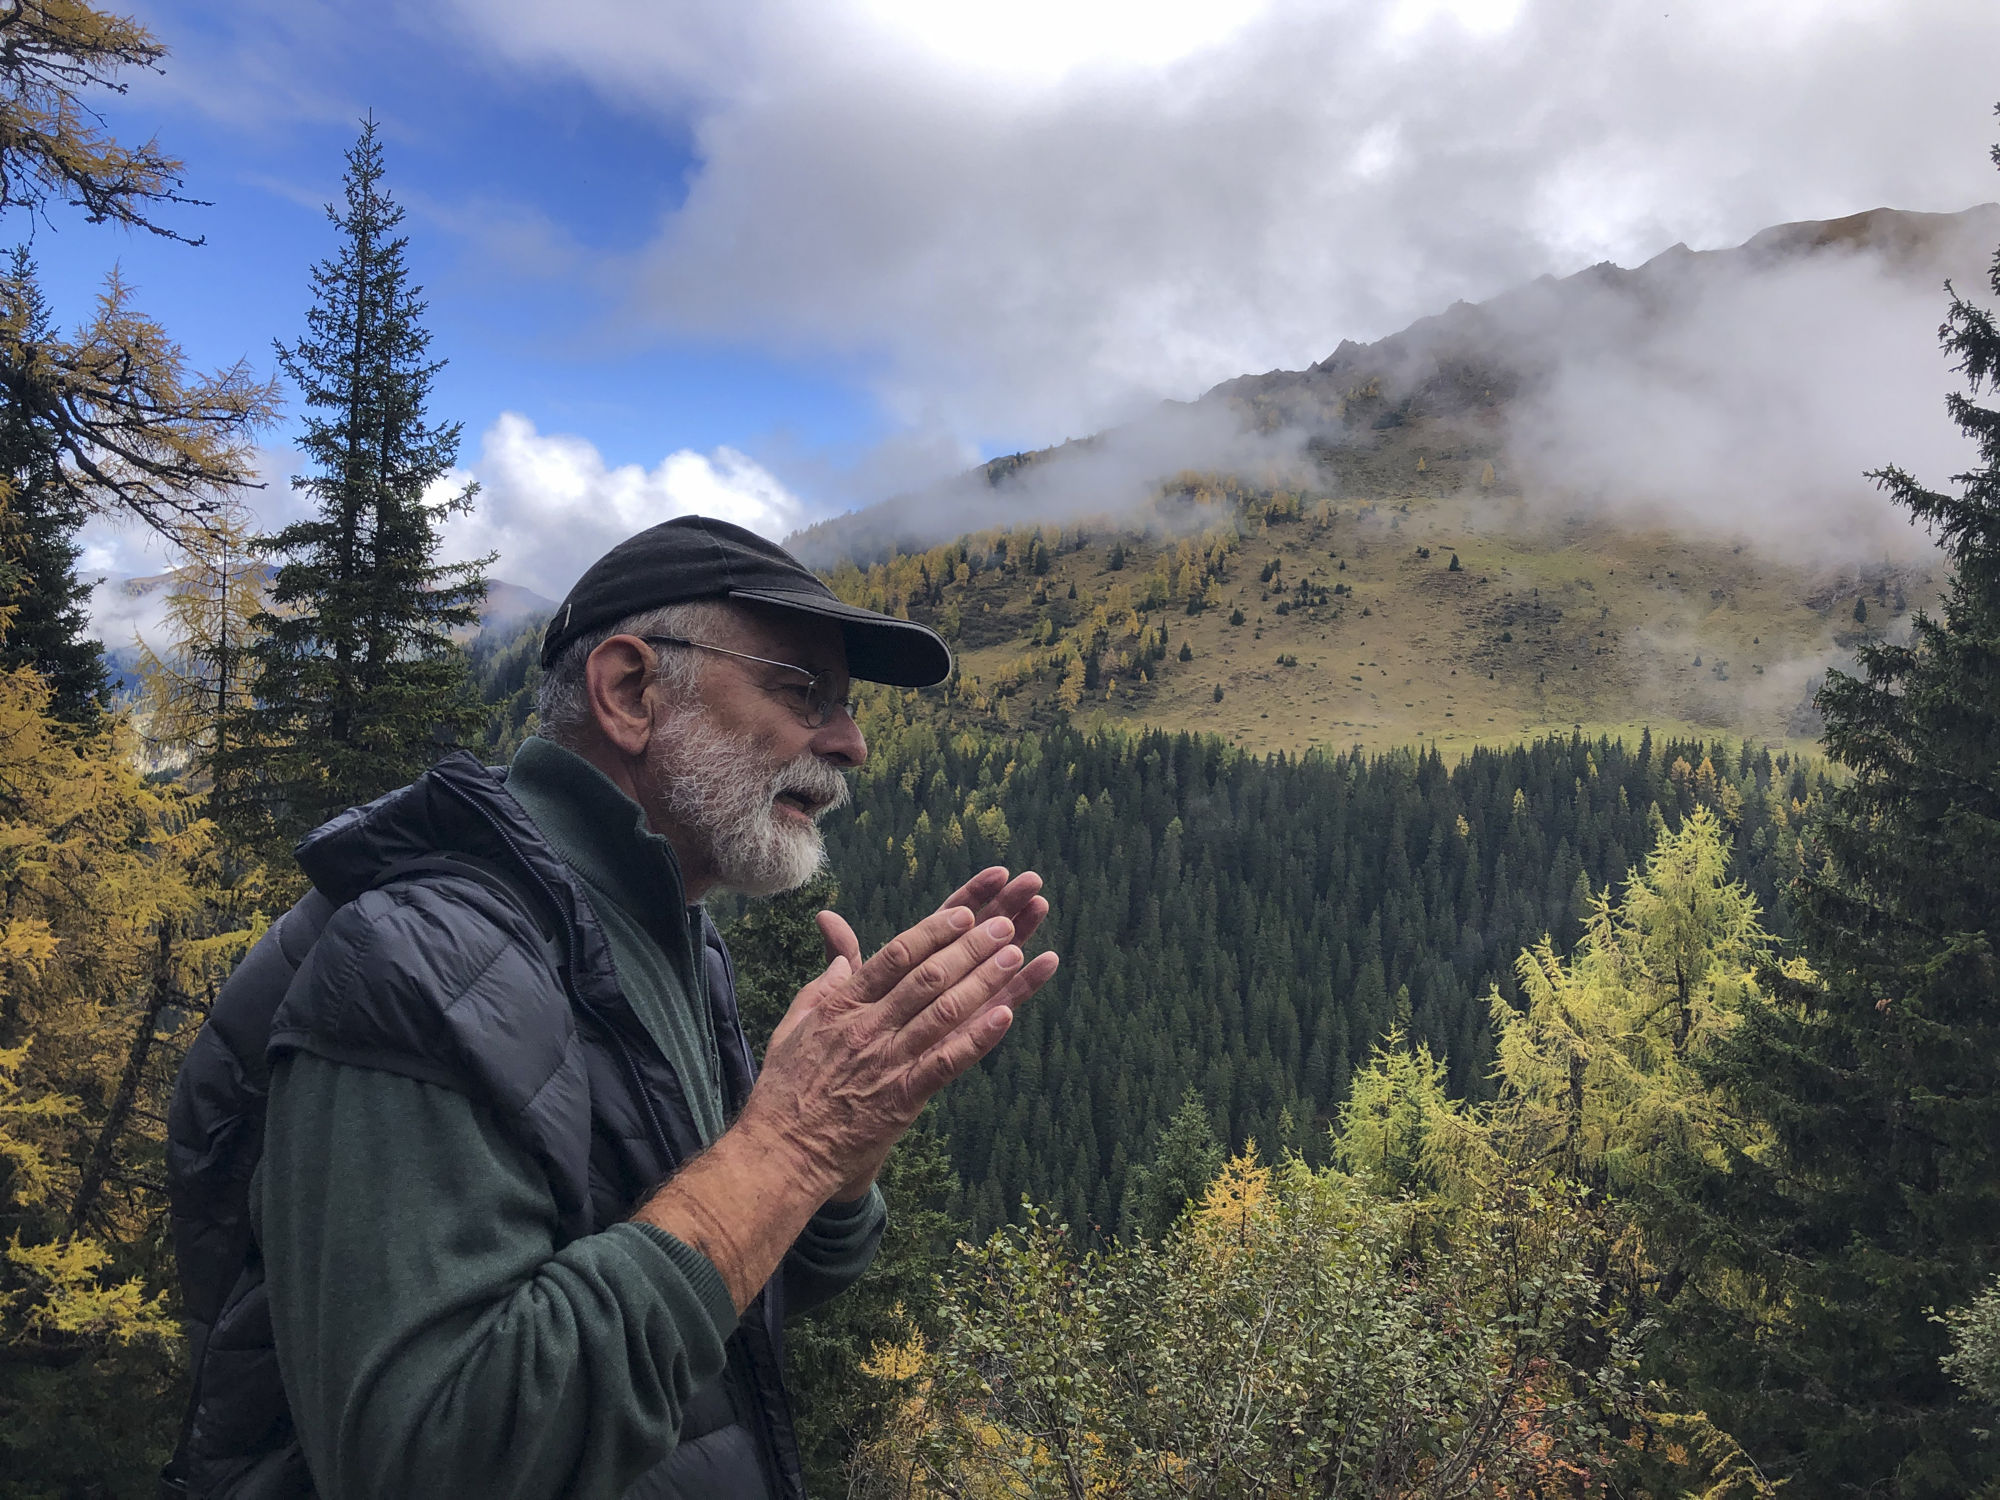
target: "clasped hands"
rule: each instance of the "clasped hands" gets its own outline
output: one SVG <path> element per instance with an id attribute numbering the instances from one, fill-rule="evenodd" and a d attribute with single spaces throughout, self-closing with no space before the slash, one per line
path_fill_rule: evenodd
<path id="1" fill-rule="evenodd" d="M 1022 947 L 1048 913 L 1039 875 L 992 867 L 974 876 L 933 913 L 864 961 L 850 924 L 829 910 L 817 917 L 829 960 L 827 968 L 798 993 L 767 1047 L 762 1071 L 739 1117 L 716 1143 L 667 1181 L 634 1215 L 706 1254 L 722 1277 L 739 1312 L 748 1306 L 817 1209 L 831 1201 L 853 1201 L 867 1192 L 892 1145 L 912 1124 L 930 1097 L 992 1050 L 1009 1029 L 1015 1008 L 1051 978 L 1059 962 L 1052 952 L 1025 959 Z"/>
<path id="2" fill-rule="evenodd" d="M 801 1158 L 801 1170 L 828 1184 L 833 1200 L 852 1200 L 866 1193 L 891 1145 L 913 1122 L 930 1097 L 989 1053 L 1011 1025 L 1014 1009 L 1047 982 L 1059 964 L 1053 952 L 1026 959 L 1022 948 L 1048 913 L 1039 875 L 993 867 L 976 874 L 933 913 L 864 961 L 853 928 L 834 911 L 822 911 L 817 920 L 829 960 L 827 970 L 800 991 L 771 1038 L 759 1081 L 740 1122 L 751 1129 L 782 1129 Z"/>

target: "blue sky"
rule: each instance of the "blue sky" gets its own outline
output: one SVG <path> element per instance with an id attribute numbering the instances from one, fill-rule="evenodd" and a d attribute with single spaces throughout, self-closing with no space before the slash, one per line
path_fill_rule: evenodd
<path id="1" fill-rule="evenodd" d="M 379 118 L 444 372 L 433 409 L 465 424 L 464 471 L 487 487 L 483 513 L 453 535 L 460 550 L 501 550 L 500 574 L 553 593 L 622 532 L 691 506 L 729 514 L 773 533 L 957 471 L 985 456 L 1088 433 L 1247 370 L 1300 365 L 1447 305 L 1608 258 L 1629 265 L 1673 243 L 1734 244 L 1767 224 L 1876 206 L 1955 209 L 2000 195 L 1987 162 L 2000 10 L 1987 0 L 785 0 L 136 0 L 135 13 L 173 50 L 162 78 L 140 78 L 106 113 L 121 136 L 158 135 L 212 207 L 175 214 L 200 249 L 60 221 L 35 242 L 58 311 L 72 321 L 114 259 L 197 364 L 271 363 L 270 344 L 302 326 L 308 265 L 332 246 L 323 211 L 364 108 Z M 144 570 L 134 538 L 96 527 L 90 560 L 108 572 Z M 267 516 L 282 516 L 292 455 L 269 433 Z"/>
<path id="2" fill-rule="evenodd" d="M 207 241 L 198 248 L 71 224 L 42 232 L 36 248 L 59 309 L 82 309 L 113 258 L 200 366 L 245 358 L 268 369 L 273 338 L 295 337 L 308 299 L 307 267 L 334 245 L 322 205 L 338 196 L 343 157 L 365 108 L 383 123 L 391 189 L 406 206 L 411 261 L 430 298 L 435 348 L 451 362 L 437 383 L 436 411 L 466 421 L 470 446 L 500 410 L 520 411 L 545 430 L 588 433 L 609 463 L 655 463 L 670 450 L 780 441 L 837 449 L 877 437 L 882 420 L 848 369 L 812 359 L 777 359 L 726 342 L 632 338 L 601 265 L 636 253 L 680 204 L 693 166 L 686 122 L 661 111 L 619 108 L 580 80 L 529 76 L 393 2 L 361 0 L 324 26 L 276 26 L 271 5 L 145 5 L 138 13 L 174 50 L 161 80 L 140 78 L 108 115 L 121 137 L 153 134 L 188 163 L 188 192 L 212 205 L 171 212 L 170 223 Z M 276 87 L 256 74 L 304 69 L 294 87 Z"/>

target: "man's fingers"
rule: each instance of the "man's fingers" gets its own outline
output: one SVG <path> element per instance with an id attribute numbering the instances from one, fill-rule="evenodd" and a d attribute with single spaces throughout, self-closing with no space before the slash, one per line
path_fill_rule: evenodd
<path id="1" fill-rule="evenodd" d="M 911 974 L 970 930 L 976 930 L 974 913 L 963 907 L 944 907 L 896 937 L 860 966 L 847 992 L 862 1004 L 876 1002 L 904 983 Z"/>
<path id="2" fill-rule="evenodd" d="M 1020 911 L 1040 890 L 1043 882 L 1038 873 L 1028 870 L 1012 877 L 990 896 L 980 909 L 980 916 L 1004 915 L 1011 917 Z"/>
<path id="3" fill-rule="evenodd" d="M 909 1093 L 918 1104 L 927 1100 L 946 1084 L 965 1073 L 997 1045 L 1011 1025 L 1014 1013 L 1004 1008 L 991 1008 L 983 1011 L 971 1021 L 948 1034 L 913 1065 L 907 1076 Z"/>
<path id="4" fill-rule="evenodd" d="M 985 1009 L 1003 1008 L 1016 1011 L 1022 1003 L 1031 997 L 1052 978 L 1059 965 L 1059 957 L 1052 952 L 1038 955 L 1012 977 L 998 993 L 986 1002 Z"/>
<path id="5" fill-rule="evenodd" d="M 926 1050 L 949 1031 L 971 1024 L 979 1014 L 1001 1008 L 1013 1012 L 1047 983 L 1058 968 L 1059 960 L 1054 953 L 1041 954 L 1023 964 L 1018 964 L 1019 945 L 1011 945 L 1017 958 L 1015 966 L 1005 966 L 999 953 L 906 1024 L 898 1041 L 912 1051 Z"/>
<path id="6" fill-rule="evenodd" d="M 952 907 L 962 907 L 983 915 L 991 915 L 981 911 L 1009 882 L 1009 872 L 1004 866 L 992 866 L 978 872 L 942 903 L 940 910 Z"/>
<path id="7" fill-rule="evenodd" d="M 828 959 L 845 956 L 850 970 L 859 970 L 863 963 L 859 942 L 850 924 L 834 910 L 823 910 L 817 914 L 816 921 Z"/>
<path id="8" fill-rule="evenodd" d="M 1049 903 L 1039 895 L 1035 895 L 1025 902 L 1018 913 L 1001 913 L 1011 917 L 1015 925 L 1017 941 L 1026 942 L 1039 927 L 1050 910 Z"/>
<path id="9" fill-rule="evenodd" d="M 1028 871 L 1011 877 L 1005 867 L 995 866 L 981 871 L 945 900 L 944 907 L 961 906 L 973 910 L 978 918 L 1004 917 L 1014 922 L 1017 941 L 1026 941 L 1039 926 L 1049 909 L 1048 903 L 1039 893 L 1044 883 L 1039 873 Z"/>
<path id="10" fill-rule="evenodd" d="M 991 1008 L 991 1001 L 1024 967 L 1025 959 L 1019 946 L 1007 943 L 996 946 L 991 954 L 968 969 L 933 1000 L 914 1009 L 897 1036 L 897 1046 L 906 1056 L 920 1056 L 947 1034 L 963 1026 L 980 1012 Z"/>
<path id="11" fill-rule="evenodd" d="M 882 1025 L 899 1030 L 994 956 L 1012 938 L 1012 925 L 1003 918 L 990 919 L 973 927 L 951 945 L 920 963 L 880 1002 Z"/>

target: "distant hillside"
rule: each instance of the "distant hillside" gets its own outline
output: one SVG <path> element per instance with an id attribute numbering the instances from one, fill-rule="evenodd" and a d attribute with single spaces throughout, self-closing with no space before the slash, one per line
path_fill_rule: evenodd
<path id="1" fill-rule="evenodd" d="M 1045 722 L 1058 712 L 1220 733 L 1250 748 L 1504 741 L 1541 730 L 1738 732 L 1774 742 L 1816 733 L 1811 695 L 1820 675 L 1934 597 L 1937 569 L 1919 537 L 1862 533 L 1816 505 L 1813 480 L 1789 497 L 1767 476 L 1811 462 L 1811 444 L 1758 424 L 1697 434 L 1744 468 L 1742 498 L 1664 455 L 1695 419 L 1674 401 L 1701 399 L 1705 342 L 1729 338 L 1739 311 L 1784 302 L 1793 321 L 1865 320 L 1857 301 L 1889 285 L 1916 310 L 1909 337 L 1927 340 L 1944 278 L 1976 272 L 2000 237 L 2000 204 L 1945 216 L 1889 210 L 1774 227 L 1734 249 L 1697 253 L 1678 246 L 1629 271 L 1608 264 L 1451 309 L 1367 346 L 1346 342 L 1309 369 L 1242 376 L 1134 427 L 993 461 L 955 485 L 839 518 L 792 539 L 850 595 L 905 609 L 955 638 L 963 674 L 950 713 L 985 722 Z M 1586 453 L 1592 390 L 1640 381 L 1659 409 L 1624 410 L 1612 454 Z M 1864 467 L 1901 455 L 1873 450 L 1834 468 L 1850 506 Z M 1875 394 L 1813 391 L 1815 423 L 1840 425 L 1843 403 Z M 1914 400 L 1934 411 L 1943 393 L 1943 364 Z M 1182 580 L 1192 554 L 1199 580 L 1192 609 Z M 1021 567 L 1038 534 L 1044 557 Z"/>
<path id="2" fill-rule="evenodd" d="M 1482 304 L 1461 303 L 1370 345 L 1343 341 L 1327 358 L 1303 371 L 1276 371 L 1224 381 L 1201 399 L 1238 404 L 1255 427 L 1290 425 L 1346 437 L 1400 428 L 1420 419 L 1474 413 L 1504 415 L 1509 404 L 1547 380 L 1560 365 L 1581 356 L 1614 354 L 1631 340 L 1636 327 L 1670 325 L 1717 284 L 1761 277 L 1817 259 L 1870 255 L 1891 274 L 1931 290 L 1949 276 L 1978 269 L 2000 238 L 2000 204 L 1986 204 L 1955 214 L 1918 213 L 1882 208 L 1840 219 L 1775 225 L 1732 249 L 1696 252 L 1679 243 L 1633 269 L 1602 263 L 1565 278 L 1545 277 Z M 1844 310 L 1832 305 L 1824 316 L 1836 322 Z"/>
<path id="3" fill-rule="evenodd" d="M 931 623 L 955 643 L 959 676 L 938 707 L 952 719 L 994 727 L 1048 725 L 1057 715 L 1219 734 L 1250 750 L 1295 750 L 1314 743 L 1376 748 L 1429 740 L 1448 752 L 1578 725 L 1588 733 L 1738 733 L 1771 743 L 1813 737 L 1819 727 L 1809 701 L 1818 676 L 1864 641 L 1898 629 L 1937 587 L 1932 570 L 1888 563 L 1844 570 L 1793 566 L 1736 546 L 1570 518 L 1543 523 L 1493 495 L 1410 497 L 1394 505 L 1243 488 L 1195 475 L 1155 512 L 1156 527 L 1023 528 L 832 575 L 844 596 Z"/>
<path id="4" fill-rule="evenodd" d="M 1058 519 L 1121 508 L 1176 471 L 1256 458 L 1269 463 L 1296 443 L 1320 470 L 1312 480 L 1356 499 L 1401 498 L 1420 453 L 1428 450 L 1430 476 L 1415 487 L 1432 493 L 1495 463 L 1502 491 L 1517 481 L 1521 419 L 1562 371 L 1613 372 L 1643 338 L 1686 321 L 1725 288 L 1744 289 L 1753 304 L 1758 289 L 1789 273 L 1859 266 L 1927 299 L 1917 338 L 1933 327 L 1947 276 L 1975 287 L 2000 240 L 2000 204 L 1987 203 L 1952 215 L 1880 208 L 1838 219 L 1775 225 L 1731 249 L 1696 252 L 1678 244 L 1630 270 L 1605 262 L 1564 278 L 1546 276 L 1480 304 L 1461 303 L 1371 344 L 1342 340 L 1329 356 L 1303 370 L 1247 374 L 1222 382 L 1191 403 L 1165 402 L 1145 421 L 1051 447 L 998 457 L 950 484 L 894 498 L 803 530 L 788 542 L 817 566 L 879 559 L 893 550 L 930 545 L 975 526 Z M 1840 303 L 1858 288 L 1835 280 L 1814 319 L 1835 330 L 1855 309 Z M 1255 446 L 1254 438 L 1285 434 L 1285 448 Z"/>

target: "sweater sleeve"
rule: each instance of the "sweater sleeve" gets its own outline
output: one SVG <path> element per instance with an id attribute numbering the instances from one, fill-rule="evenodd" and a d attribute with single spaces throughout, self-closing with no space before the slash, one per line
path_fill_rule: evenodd
<path id="1" fill-rule="evenodd" d="M 688 1398 L 722 1372 L 736 1315 L 723 1279 L 699 1252 L 653 1227 L 624 1222 L 556 1249 L 557 1211 L 543 1174 L 480 1107 L 453 1090 L 404 1077 L 297 1054 L 276 1066 L 256 1202 L 279 1364 L 317 1492 L 327 1500 L 423 1495 L 432 1500 L 613 1500 L 673 1449 Z"/>
<path id="2" fill-rule="evenodd" d="M 869 1268 L 877 1253 L 887 1221 L 886 1203 L 879 1187 L 872 1187 L 867 1196 L 848 1204 L 828 1203 L 818 1211 L 789 1251 L 783 1265 L 786 1316 L 791 1317 L 820 1306 L 847 1288 Z"/>

